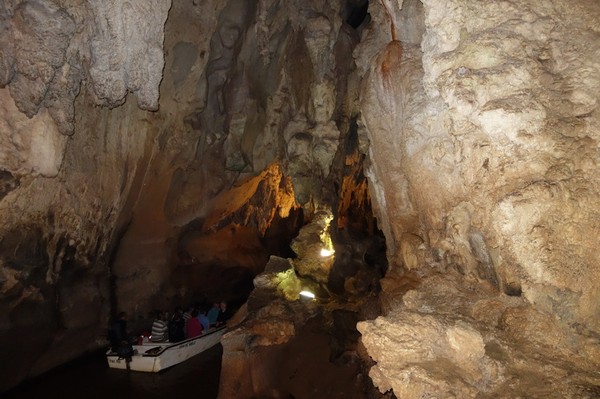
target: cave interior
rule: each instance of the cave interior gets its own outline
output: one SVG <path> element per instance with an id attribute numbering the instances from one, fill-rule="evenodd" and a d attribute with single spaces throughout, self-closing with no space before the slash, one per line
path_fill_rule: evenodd
<path id="1" fill-rule="evenodd" d="M 600 230 L 600 145 L 600 3 L 593 0 L 470 2 L 463 0 L 124 0 L 120 1 L 7 0 L 0 4 L 0 335 L 0 355 L 8 372 L 0 374 L 0 392 L 106 345 L 106 328 L 120 311 L 128 312 L 131 331 L 147 330 L 154 310 L 227 301 L 230 314 L 228 333 L 223 337 L 219 398 L 425 398 L 600 397 L 600 255 L 595 251 Z"/>

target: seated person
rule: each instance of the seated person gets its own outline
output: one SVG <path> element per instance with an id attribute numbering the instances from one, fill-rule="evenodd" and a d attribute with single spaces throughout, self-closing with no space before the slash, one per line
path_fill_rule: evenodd
<path id="1" fill-rule="evenodd" d="M 193 310 L 191 316 L 186 325 L 186 337 L 188 338 L 192 338 L 198 336 L 202 334 L 203 329 L 201 324 L 197 317 L 198 316 L 198 312 L 197 310 Z"/>
<path id="2" fill-rule="evenodd" d="M 155 319 L 152 326 L 151 337 L 151 342 L 164 342 L 168 340 L 168 328 L 164 313 L 157 310 Z"/>
<path id="3" fill-rule="evenodd" d="M 227 305 L 225 301 L 222 301 L 219 305 L 219 312 L 217 318 L 216 326 L 221 326 L 225 324 L 230 317 L 230 315 L 227 309 Z"/>
<path id="4" fill-rule="evenodd" d="M 208 320 L 209 318 L 209 324 L 212 326 L 216 324 L 217 320 L 220 310 L 220 304 L 216 302 L 214 302 L 212 308 L 208 311 L 207 316 Z"/>
<path id="5" fill-rule="evenodd" d="M 114 323 L 109 330 L 108 336 L 111 346 L 111 350 L 119 355 L 119 357 L 130 359 L 134 352 L 132 345 L 135 341 L 135 338 L 128 335 L 127 328 L 127 314 L 124 312 L 120 312 L 117 317 Z"/>
<path id="6" fill-rule="evenodd" d="M 173 318 L 169 323 L 169 342 L 179 342 L 185 339 L 185 326 L 186 324 L 181 315 L 181 312 L 176 312 L 173 317 Z"/>
<path id="7" fill-rule="evenodd" d="M 131 344 L 135 342 L 135 337 L 128 336 L 127 327 L 127 316 L 126 312 L 120 312 L 117 316 L 117 318 L 109 330 L 108 336 L 111 346 L 114 350 L 122 343 L 126 343 Z"/>
<path id="8" fill-rule="evenodd" d="M 191 306 L 182 314 L 182 319 L 183 319 L 185 324 L 187 325 L 188 320 L 191 318 L 191 314 L 194 308 L 195 307 Z"/>
<path id="9" fill-rule="evenodd" d="M 203 311 L 199 311 L 197 318 L 202 326 L 204 331 L 208 330 L 210 327 L 210 322 L 208 318 Z"/>

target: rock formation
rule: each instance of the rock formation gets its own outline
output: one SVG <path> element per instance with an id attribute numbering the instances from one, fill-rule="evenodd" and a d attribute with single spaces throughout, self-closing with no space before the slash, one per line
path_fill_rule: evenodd
<path id="1" fill-rule="evenodd" d="M 600 6 L 593 2 L 534 2 L 475 4 L 461 1 L 404 2 L 402 12 L 390 14 L 394 25 L 400 27 L 405 20 L 421 20 L 422 41 L 399 28 L 397 33 L 403 45 L 403 60 L 388 61 L 392 50 L 382 39 L 365 39 L 363 43 L 380 42 L 379 53 L 368 67 L 361 108 L 369 141 L 372 164 L 368 174 L 377 216 L 386 237 L 392 271 L 382 283 L 389 308 L 384 318 L 359 325 L 366 348 L 378 363 L 370 375 L 382 391 L 392 388 L 398 397 L 419 397 L 431 393 L 461 397 L 507 397 L 536 395 L 550 397 L 590 397 L 598 392 L 599 375 L 590 372 L 598 367 L 599 290 L 595 286 L 600 271 L 593 241 L 598 229 L 597 193 L 598 77 L 599 27 Z M 401 281 L 399 265 L 425 278 L 422 285 L 400 302 L 394 298 L 394 281 Z M 483 293 L 461 305 L 457 300 L 489 287 L 500 292 L 489 298 Z M 579 370 L 581 381 L 562 378 L 568 370 Z M 552 358 L 551 365 L 526 358 Z M 384 13 L 372 14 L 383 23 L 390 15 Z M 379 38 L 384 32 L 373 29 L 368 34 Z M 389 351 L 390 338 L 398 352 Z"/>
<path id="2" fill-rule="evenodd" d="M 314 359 L 345 389 L 318 392 L 333 398 L 349 387 L 367 397 L 508 397 L 523 396 L 594 397 L 599 393 L 600 271 L 596 244 L 600 221 L 598 156 L 600 72 L 600 4 L 593 0 L 471 2 L 464 0 L 229 0 L 225 1 L 167 0 L 5 0 L 0 8 L 0 339 L 12 345 L 0 347 L 0 356 L 11 371 L 0 376 L 0 391 L 105 344 L 103 334 L 111 313 L 124 309 L 134 316 L 132 327 L 143 326 L 145 312 L 157 306 L 175 306 L 204 296 L 224 296 L 240 305 L 249 295 L 244 322 L 224 338 L 222 396 L 236 388 L 226 375 L 238 376 L 255 395 L 305 394 L 295 380 L 281 386 L 267 373 L 285 353 L 303 354 L 306 333 L 321 350 Z M 305 283 L 327 298 L 323 306 L 300 301 L 296 291 Z M 334 257 L 324 261 L 313 253 L 321 244 L 327 220 Z M 278 376 L 290 376 L 298 365 L 289 360 Z M 206 276 L 221 289 L 211 291 Z"/>
<path id="3" fill-rule="evenodd" d="M 2 152 L 0 159 L 3 179 L 0 224 L 2 240 L 0 283 L 2 318 L 0 336 L 7 344 L 1 350 L 5 367 L 11 371 L 0 376 L 0 391 L 27 377 L 43 372 L 101 344 L 110 307 L 109 257 L 118 239 L 122 216 L 127 214 L 127 200 L 136 189 L 140 164 L 143 159 L 145 142 L 152 143 L 153 132 L 146 134 L 140 112 L 128 103 L 113 111 L 94 107 L 95 103 L 113 106 L 124 103 L 127 90 L 136 91 L 142 106 L 156 107 L 163 60 L 163 28 L 170 2 L 158 0 L 150 10 L 146 1 L 127 1 L 123 8 L 94 6 L 89 1 L 5 1 L 0 5 L 1 45 L 0 49 Z M 112 40 L 95 24 L 96 20 L 111 21 L 117 31 Z M 123 24 L 138 31 L 145 26 L 146 35 L 135 41 L 126 39 Z M 116 58 L 109 60 L 104 56 L 118 50 L 123 54 L 144 54 L 141 58 Z M 99 71 L 108 68 L 113 72 L 112 83 L 104 78 L 94 81 Z M 125 88 L 119 92 L 109 94 L 108 87 L 117 84 Z M 127 73 L 131 73 L 129 87 L 124 82 Z M 127 121 L 141 120 L 137 127 Z M 155 66 L 150 71 L 144 67 L 149 63 Z M 98 101 L 96 90 L 105 98 Z"/>

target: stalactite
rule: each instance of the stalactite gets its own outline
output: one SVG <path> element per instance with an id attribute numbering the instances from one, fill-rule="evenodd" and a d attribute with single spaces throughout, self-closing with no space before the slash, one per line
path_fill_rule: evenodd
<path id="1" fill-rule="evenodd" d="M 403 50 L 401 42 L 397 39 L 396 26 L 391 11 L 385 0 L 381 0 L 381 3 L 390 19 L 390 27 L 392 40 L 386 47 L 378 58 L 378 63 L 382 77 L 384 87 L 388 92 L 392 92 L 394 89 L 394 80 L 393 76 L 395 72 L 400 70 L 400 65 L 402 58 L 402 54 Z"/>

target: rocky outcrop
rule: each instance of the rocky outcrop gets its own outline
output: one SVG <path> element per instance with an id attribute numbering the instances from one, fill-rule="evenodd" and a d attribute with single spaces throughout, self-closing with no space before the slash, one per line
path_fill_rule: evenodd
<path id="1" fill-rule="evenodd" d="M 533 394 L 540 397 L 595 397 L 600 379 L 598 372 L 598 340 L 582 336 L 578 339 L 553 315 L 537 309 L 523 298 L 501 294 L 490 284 L 465 284 L 462 276 L 456 272 L 430 276 L 390 308 L 385 317 L 359 323 L 358 328 L 362 335 L 361 340 L 376 363 L 371 369 L 369 375 L 381 392 L 392 390 L 400 398 L 420 398 L 433 394 L 444 397 L 510 398 Z"/>
<path id="2" fill-rule="evenodd" d="M 150 110 L 158 110 L 159 85 L 163 77 L 164 58 L 163 54 L 164 26 L 172 1 L 156 0 L 145 1 L 135 0 L 121 1 L 113 0 L 101 2 L 88 2 L 94 20 L 90 23 L 93 33 L 89 43 L 90 47 L 89 58 L 94 61 L 90 64 L 89 74 L 97 103 L 113 107 L 124 102 L 126 94 L 130 92 L 135 94 L 140 108 Z"/>
<path id="3" fill-rule="evenodd" d="M 597 101 L 593 89 L 598 82 L 584 71 L 597 71 L 591 61 L 597 51 L 597 41 L 582 42 L 576 58 L 568 54 L 575 49 L 558 38 L 578 29 L 583 37 L 596 37 L 589 15 L 597 15 L 597 7 L 582 1 L 577 8 L 558 2 L 550 8 L 534 2 L 523 9 L 504 5 L 474 10 L 460 2 L 451 2 L 446 6 L 425 2 L 423 10 L 427 29 L 423 38 L 423 57 L 408 43 L 404 44 L 404 60 L 393 65 L 381 60 L 392 53 L 388 45 L 371 70 L 363 99 L 364 117 L 372 143 L 372 185 L 385 229 L 391 258 L 398 264 L 406 263 L 397 245 L 405 234 L 417 234 L 425 244 L 431 263 L 443 268 L 457 264 L 465 275 L 491 280 L 505 291 L 521 286 L 524 296 L 548 311 L 559 312 L 563 320 L 583 322 L 597 329 L 597 291 L 593 286 L 576 283 L 582 275 L 589 282 L 597 278 L 596 258 L 586 237 L 595 227 L 596 207 L 586 193 L 598 191 L 593 182 L 598 170 L 590 160 L 596 156 L 592 143 L 597 135 Z M 575 27 L 563 16 L 577 11 L 589 14 Z M 559 309 L 550 303 L 559 296 L 574 306 Z M 583 210 L 581 216 L 574 216 L 574 203 L 566 198 L 574 198 Z M 562 85 L 572 86 L 571 97 L 554 89 Z M 558 242 L 572 242 L 567 248 L 555 249 Z M 447 9 L 455 10 L 456 14 L 448 15 Z M 401 219 L 403 223 L 384 223 Z M 417 245 L 409 251 L 419 253 Z M 581 238 L 572 243 L 574 234 Z"/>
<path id="4" fill-rule="evenodd" d="M 112 111 L 94 106 L 98 99 L 93 92 L 108 82 L 103 78 L 92 83 L 91 71 L 103 65 L 115 72 L 120 83 L 126 78 L 130 84 L 113 99 L 113 106 L 124 102 L 128 91 L 135 91 L 146 108 L 156 107 L 163 63 L 163 25 L 170 5 L 169 1 L 157 2 L 152 9 L 146 8 L 147 2 L 131 1 L 120 3 L 125 9 L 95 7 L 99 19 L 110 22 L 115 29 L 108 38 L 96 30 L 96 20 L 89 1 L 3 1 L 0 7 L 0 105 L 2 112 L 0 119 L 0 168 L 2 175 L 0 231 L 0 307 L 2 314 L 0 338 L 7 343 L 0 352 L 7 372 L 0 377 L 0 391 L 14 385 L 26 377 L 36 375 L 105 344 L 105 329 L 111 307 L 109 259 L 128 219 L 147 164 L 145 156 L 158 130 L 150 126 L 151 116 L 130 102 Z M 141 58 L 107 59 L 118 46 L 121 53 L 144 54 Z M 135 40 L 128 38 L 121 22 L 126 22 L 136 33 Z M 129 70 L 130 76 L 116 73 L 122 69 Z M 132 20 L 130 7 L 138 8 Z M 154 21 L 148 29 L 142 29 L 150 20 Z M 85 77 L 84 91 L 79 89 Z"/>
<path id="5" fill-rule="evenodd" d="M 366 133 L 370 139 L 369 157 L 372 163 L 367 173 L 378 220 L 385 234 L 391 267 L 409 269 L 423 276 L 438 273 L 460 273 L 466 285 L 488 284 L 509 295 L 523 298 L 527 306 L 505 313 L 504 320 L 516 325 L 504 328 L 531 343 L 550 333 L 558 349 L 550 350 L 546 341 L 544 356 L 554 356 L 566 361 L 575 353 L 588 350 L 585 341 L 599 333 L 599 292 L 593 282 L 599 278 L 598 257 L 590 237 L 596 236 L 598 213 L 597 157 L 598 125 L 598 66 L 595 62 L 599 49 L 597 20 L 600 16 L 598 4 L 587 1 L 530 2 L 481 4 L 453 1 L 404 2 L 401 12 L 394 8 L 373 10 L 373 17 L 384 26 L 391 20 L 395 35 L 372 28 L 356 53 L 373 63 L 357 62 L 368 70 L 361 106 Z M 386 319 L 362 329 L 367 350 L 383 362 L 372 374 L 384 390 L 392 388 L 398 396 L 415 397 L 425 393 L 452 392 L 459 397 L 484 392 L 494 398 L 504 395 L 491 381 L 503 381 L 502 373 L 516 360 L 491 359 L 486 355 L 491 336 L 478 323 L 449 321 L 438 314 L 437 308 L 417 310 L 393 300 Z M 382 329 L 390 331 L 415 328 L 394 344 L 400 352 L 388 358 L 376 348 L 383 342 L 371 335 Z M 408 337 L 418 334 L 430 336 L 443 347 L 430 349 Z M 436 369 L 433 363 L 445 361 L 457 369 L 461 383 L 455 383 L 446 366 Z M 550 386 L 562 395 L 580 396 L 577 389 L 558 384 Z M 428 365 L 396 361 L 407 354 L 434 362 Z M 585 359 L 573 360 L 575 369 L 592 370 Z M 415 25 L 411 35 L 402 24 L 407 20 L 424 21 Z M 520 390 L 537 390 L 517 378 Z M 499 344 L 505 351 L 520 351 L 521 347 Z M 575 345 L 566 350 L 564 337 L 569 335 Z M 535 331 L 538 322 L 555 332 Z M 467 355 L 456 365 L 455 350 Z M 377 55 L 366 44 L 378 43 Z M 422 291 L 435 302 L 435 291 Z"/>
<path id="6" fill-rule="evenodd" d="M 330 235 L 330 224 L 333 218 L 331 212 L 324 209 L 318 209 L 310 223 L 303 227 L 292 243 L 291 246 L 297 256 L 294 260 L 294 268 L 299 275 L 313 279 L 322 284 L 327 283 L 334 260 L 333 247 Z"/>
<path id="7" fill-rule="evenodd" d="M 139 127 L 146 116 L 133 105 L 127 105 L 115 111 L 101 110 L 90 123 L 94 109 L 83 97 L 78 100 L 78 109 L 90 111 L 78 116 L 75 123 L 81 134 L 75 135 L 64 144 L 64 156 L 52 152 L 52 146 L 43 146 L 44 152 L 35 149 L 36 140 L 30 141 L 32 159 L 56 167 L 56 156 L 63 158 L 59 169 L 47 174 L 55 177 L 11 174 L 13 181 L 6 181 L 7 191 L 0 204 L 2 240 L 0 255 L 0 303 L 4 319 L 0 333 L 3 340 L 13 343 L 2 348 L 2 357 L 10 362 L 12 372 L 3 374 L 0 384 L 3 390 L 25 377 L 38 374 L 104 344 L 104 333 L 110 310 L 109 257 L 118 236 L 117 227 L 128 213 L 128 197 L 139 181 L 145 140 L 152 142 L 152 132 L 140 133 Z M 40 134 L 47 140 L 64 137 L 55 130 L 45 131 L 42 126 L 40 131 L 23 129 L 23 139 Z M 22 172 L 25 165 L 32 170 L 36 166 L 14 156 L 14 162 L 19 162 Z M 138 128 L 133 128 L 127 121 L 138 120 Z M 43 115 L 36 115 L 29 123 L 38 121 Z M 120 137 L 110 133 L 116 130 L 121 131 Z M 54 127 L 49 115 L 45 121 Z M 132 170 L 126 171 L 126 164 L 131 165 Z M 98 153 L 95 148 L 106 148 Z"/>
<path id="8" fill-rule="evenodd" d="M 58 174 L 64 155 L 67 140 L 58 130 L 48 111 L 44 111 L 30 118 L 19 111 L 16 107 L 12 97 L 7 89 L 0 89 L 0 105 L 2 112 L 2 116 L 0 120 L 0 128 L 5 133 L 0 136 L 0 160 L 2 169 L 8 174 L 16 178 L 29 175 L 37 176 L 54 177 Z"/>
<path id="9" fill-rule="evenodd" d="M 289 397 L 315 397 L 349 398 L 381 397 L 367 379 L 356 351 L 356 341 L 358 337 L 355 326 L 364 303 L 356 302 L 338 302 L 330 296 L 324 286 L 310 278 L 298 276 L 293 261 L 272 256 L 263 272 L 254 279 L 255 288 L 248 300 L 246 309 L 235 317 L 239 324 L 229 323 L 230 330 L 222 337 L 223 357 L 219 393 L 220 398 Z M 298 295 L 302 289 L 316 293 L 315 300 Z M 301 241 L 294 246 L 301 246 Z"/>
<path id="10" fill-rule="evenodd" d="M 289 240 L 298 233 L 304 222 L 302 210 L 296 201 L 289 177 L 285 176 L 279 164 L 272 164 L 263 172 L 222 193 L 211 201 L 208 215 L 204 219 L 194 220 L 182 228 L 178 241 L 177 267 L 171 274 L 179 276 L 183 283 L 175 289 L 179 291 L 201 292 L 213 301 L 222 300 L 237 302 L 244 302 L 252 289 L 252 279 L 264 270 L 265 265 L 271 255 L 288 256 L 292 253 L 289 247 Z M 133 279 L 132 286 L 139 286 L 139 279 Z"/>
<path id="11" fill-rule="evenodd" d="M 224 263 L 258 272 L 268 253 L 284 254 L 280 248 L 263 249 L 293 235 L 298 214 L 284 215 L 291 204 L 280 203 L 276 195 L 255 195 L 243 206 L 228 201 L 246 201 L 256 191 L 248 186 L 263 180 L 254 178 L 269 171 L 270 165 L 280 164 L 285 176 L 290 178 L 296 200 L 302 205 L 326 203 L 338 174 L 332 172 L 339 136 L 346 132 L 351 106 L 338 99 L 357 94 L 357 85 L 337 96 L 332 91 L 344 87 L 345 79 L 332 73 L 336 69 L 350 72 L 352 64 L 350 55 L 356 38 L 351 29 L 341 27 L 337 15 L 340 6 L 322 2 L 307 8 L 303 2 L 286 3 L 285 8 L 277 1 L 256 3 L 236 0 L 213 5 L 194 6 L 174 3 L 166 26 L 167 72 L 161 87 L 161 109 L 154 121 L 163 127 L 158 140 L 158 148 L 149 149 L 149 173 L 140 189 L 135 212 L 121 240 L 113 267 L 120 299 L 130 311 L 160 302 L 159 296 L 167 292 L 184 292 L 185 299 L 192 292 L 183 276 L 191 265 Z M 171 285 L 174 268 L 182 269 L 178 272 L 183 286 L 171 291 L 162 285 L 166 281 Z M 167 242 L 170 236 L 182 245 L 174 250 Z M 303 26 L 311 21 L 317 28 L 305 34 Z M 290 181 L 284 180 L 280 192 L 289 191 Z M 300 69 L 297 60 L 307 64 Z M 138 288 L 142 283 L 146 288 L 145 292 Z M 312 78 L 319 75 L 318 85 Z"/>
<path id="12" fill-rule="evenodd" d="M 48 1 L 18 1 L 14 2 L 5 2 L 0 13 L 4 25 L 2 66 L 0 86 L 8 85 L 15 103 L 19 110 L 31 118 L 42 108 L 47 109 L 65 133 L 72 133 L 74 99 L 78 92 L 82 76 L 80 61 L 70 62 L 73 57 L 73 50 L 69 49 L 77 28 L 75 19 L 65 8 Z"/>

